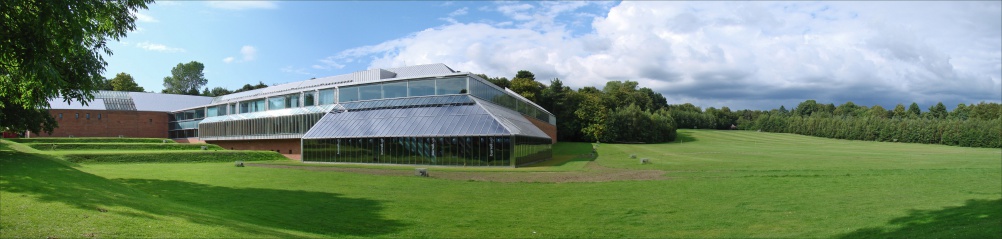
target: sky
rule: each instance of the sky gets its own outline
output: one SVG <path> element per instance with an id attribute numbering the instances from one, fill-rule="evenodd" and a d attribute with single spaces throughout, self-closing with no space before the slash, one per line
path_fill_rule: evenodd
<path id="1" fill-rule="evenodd" d="M 783 105 L 789 109 L 808 99 L 838 105 L 850 101 L 858 105 L 880 105 L 891 110 L 896 104 L 918 103 L 923 110 L 941 101 L 950 109 L 961 103 L 1002 102 L 1002 1 L 946 2 L 806 2 L 792 1 L 770 2 L 544 1 L 514 2 L 460 1 L 440 2 L 428 1 L 358 2 L 354 1 L 246 2 L 161 1 L 135 13 L 137 29 L 109 46 L 115 54 L 107 57 L 106 78 L 121 72 L 129 73 L 146 90 L 160 92 L 163 80 L 178 63 L 203 62 L 209 87 L 239 88 L 245 84 L 279 84 L 373 69 L 443 62 L 455 70 L 512 78 L 518 70 L 529 70 L 546 85 L 554 78 L 575 89 L 588 86 L 601 88 L 609 81 L 635 81 L 664 95 L 670 104 L 692 103 L 703 108 L 728 106 L 732 109 L 773 109 Z"/>

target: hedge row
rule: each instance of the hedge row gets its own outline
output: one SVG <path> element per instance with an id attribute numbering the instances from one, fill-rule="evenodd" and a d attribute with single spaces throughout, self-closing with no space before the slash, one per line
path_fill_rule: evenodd
<path id="1" fill-rule="evenodd" d="M 153 154 L 147 153 L 114 153 L 92 154 L 68 154 L 63 156 L 65 160 L 76 163 L 180 163 L 203 162 L 224 162 L 247 161 L 286 160 L 286 158 L 280 154 L 269 151 L 195 151 L 193 152 L 182 152 L 160 153 Z"/>
<path id="2" fill-rule="evenodd" d="M 821 117 L 780 116 L 772 115 L 758 118 L 748 129 L 776 132 L 790 133 L 821 137 L 841 139 L 877 141 L 936 144 L 972 147 L 1002 148 L 1002 119 L 994 119 L 990 120 L 976 119 L 959 120 L 955 119 L 891 119 L 870 117 L 825 118 Z"/>
<path id="3" fill-rule="evenodd" d="M 57 138 L 53 137 L 47 138 L 11 138 L 10 140 L 19 143 L 171 143 L 169 144 L 177 143 L 172 140 L 163 138 L 127 138 L 105 137 L 89 137 L 67 138 Z"/>
<path id="4" fill-rule="evenodd" d="M 28 146 L 40 150 L 201 150 L 201 147 L 205 146 L 209 150 L 223 150 L 223 148 L 213 144 L 179 144 L 145 143 L 24 143 Z"/>

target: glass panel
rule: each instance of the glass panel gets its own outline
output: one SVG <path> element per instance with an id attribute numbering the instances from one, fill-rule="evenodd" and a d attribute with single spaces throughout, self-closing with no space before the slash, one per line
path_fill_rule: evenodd
<path id="1" fill-rule="evenodd" d="M 195 110 L 195 118 L 197 119 L 204 118 L 205 116 L 205 110 L 204 108 L 200 108 Z"/>
<path id="2" fill-rule="evenodd" d="M 300 106 L 299 98 L 299 94 L 293 94 L 289 95 L 285 95 L 285 108 L 296 108 Z"/>
<path id="3" fill-rule="evenodd" d="M 455 94 L 463 94 L 467 93 L 466 84 L 466 80 L 465 76 L 460 78 L 448 78 L 438 79 L 436 84 L 437 88 L 436 95 Z"/>
<path id="4" fill-rule="evenodd" d="M 407 81 L 402 81 L 400 82 L 384 83 L 382 88 L 383 90 L 383 98 L 390 98 L 407 97 Z"/>
<path id="5" fill-rule="evenodd" d="M 265 111 L 265 99 L 260 99 L 255 101 L 254 100 L 253 109 L 252 107 L 253 112 Z"/>
<path id="6" fill-rule="evenodd" d="M 268 108 L 269 110 L 273 110 L 284 109 L 286 105 L 285 100 L 286 102 L 286 98 L 281 96 L 277 96 L 268 99 Z"/>
<path id="7" fill-rule="evenodd" d="M 427 80 L 415 80 L 409 81 L 408 88 L 409 96 L 416 96 L 435 95 L 435 79 L 429 79 Z"/>
<path id="8" fill-rule="evenodd" d="M 364 85 L 359 87 L 359 100 L 367 100 L 380 99 L 382 98 L 381 89 L 381 84 L 372 84 L 370 85 Z"/>
<path id="9" fill-rule="evenodd" d="M 336 99 L 335 94 L 335 89 L 323 89 L 325 90 L 321 90 L 320 89 L 318 98 L 319 102 L 318 105 L 325 105 L 334 104 Z M 346 88 L 342 88 L 342 95 L 343 93 Z"/>
<path id="10" fill-rule="evenodd" d="M 359 100 L 358 93 L 358 87 L 356 86 L 353 86 L 349 87 L 342 87 L 338 90 L 340 91 L 338 96 L 339 102 L 346 102 L 357 101 Z"/>
<path id="11" fill-rule="evenodd" d="M 306 106 L 311 106 L 315 105 L 315 92 L 309 91 L 303 93 L 303 105 Z M 330 90 L 330 93 L 333 94 L 333 90 Z M 333 97 L 331 94 L 331 99 L 333 102 Z"/>

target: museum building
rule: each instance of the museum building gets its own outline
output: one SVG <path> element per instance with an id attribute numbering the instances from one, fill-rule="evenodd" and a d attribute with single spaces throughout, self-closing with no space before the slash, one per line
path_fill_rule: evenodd
<path id="1" fill-rule="evenodd" d="M 503 89 L 471 73 L 455 71 L 442 63 L 385 69 L 373 69 L 341 75 L 283 84 L 216 97 L 187 96 L 147 93 L 100 91 L 90 105 L 104 105 L 89 109 L 68 109 L 68 104 L 53 102 L 52 115 L 75 114 L 82 110 L 103 116 L 109 114 L 148 113 L 149 122 L 143 122 L 141 117 L 118 124 L 141 124 L 131 127 L 154 131 L 180 142 L 207 142 L 229 149 L 270 150 L 300 158 L 305 162 L 323 162 L 515 167 L 551 158 L 551 146 L 556 140 L 556 118 L 548 111 L 508 89 Z M 63 120 L 53 136 L 117 136 L 113 134 L 96 135 L 92 132 L 80 132 L 99 127 L 63 129 Z M 145 106 L 146 101 L 157 96 L 172 110 L 163 113 L 163 107 L 154 109 Z M 135 135 L 123 132 L 124 137 L 158 137 L 149 134 Z M 162 114 L 164 119 L 153 120 L 158 113 Z"/>

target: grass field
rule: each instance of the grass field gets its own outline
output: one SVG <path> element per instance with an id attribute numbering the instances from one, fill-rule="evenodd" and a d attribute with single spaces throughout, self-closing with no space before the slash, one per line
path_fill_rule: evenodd
<path id="1" fill-rule="evenodd" d="M 1002 238 L 1002 149 L 959 148 L 950 146 L 833 140 L 794 135 L 737 131 L 679 130 L 683 143 L 640 145 L 599 144 L 597 157 L 589 157 L 590 144 L 564 143 L 555 146 L 555 160 L 524 168 L 431 168 L 432 178 L 409 176 L 413 167 L 308 164 L 274 161 L 266 165 L 291 167 L 234 167 L 232 163 L 69 163 L 58 153 L 35 151 L 23 145 L 5 143 L 0 150 L 0 238 L 150 237 L 207 237 L 211 238 L 284 237 L 404 237 L 525 238 L 536 237 L 641 238 L 720 238 L 724 237 L 813 238 Z M 652 163 L 641 165 L 629 155 L 651 159 Z M 505 178 L 530 178 L 529 182 L 510 182 Z"/>

